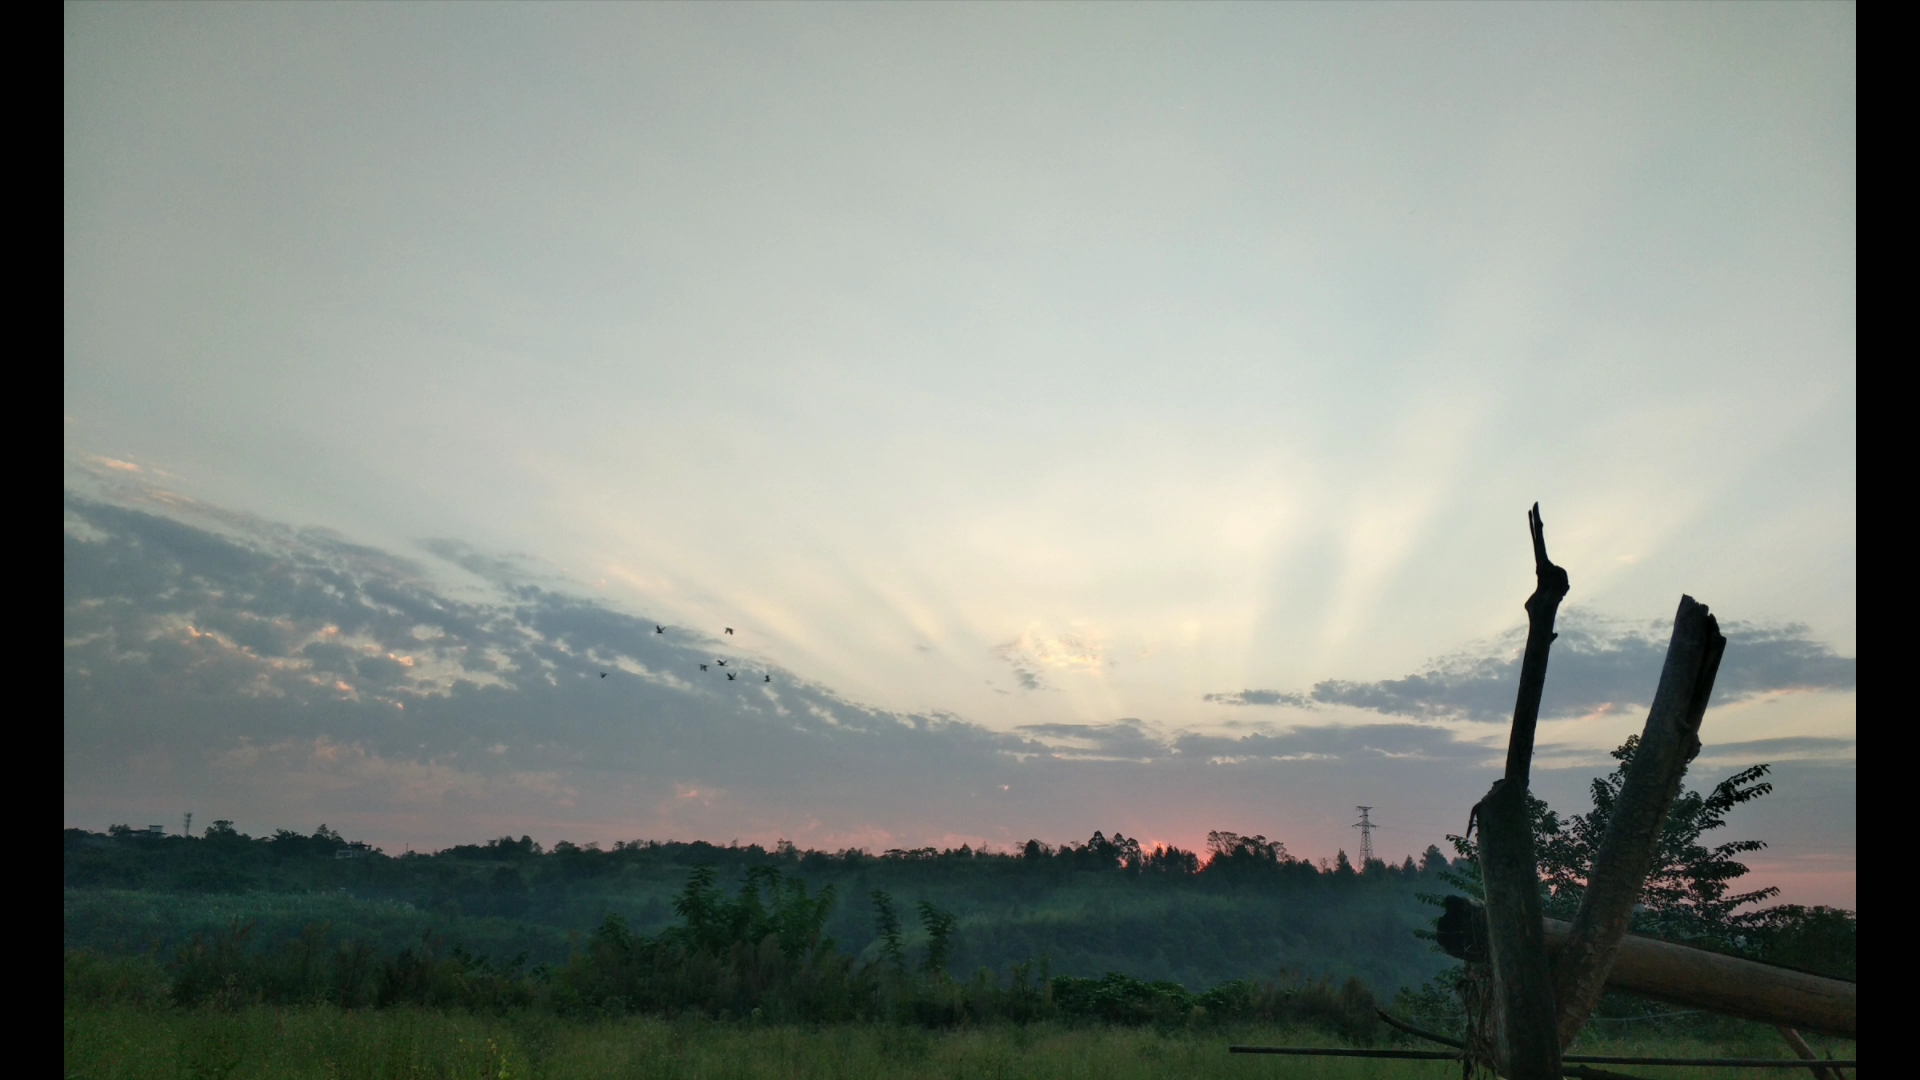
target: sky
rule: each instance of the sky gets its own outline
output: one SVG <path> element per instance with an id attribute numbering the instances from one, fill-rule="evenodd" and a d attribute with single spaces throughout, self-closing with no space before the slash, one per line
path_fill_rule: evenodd
<path id="1" fill-rule="evenodd" d="M 69 825 L 226 818 L 256 832 L 326 823 L 396 851 L 527 832 L 542 840 L 697 839 L 869 848 L 1083 839 L 1096 828 L 1196 848 L 1212 828 L 1267 835 L 1314 859 L 1357 848 L 1356 805 L 1373 805 L 1378 849 L 1396 859 L 1460 830 L 1502 757 L 1532 568 L 1524 515 L 1539 501 L 1552 555 L 1573 580 L 1548 680 L 1535 789 L 1567 812 L 1643 720 L 1680 594 L 1709 604 L 1732 640 L 1692 782 L 1771 762 L 1775 793 L 1737 812 L 1725 833 L 1772 843 L 1748 862 L 1791 900 L 1853 905 L 1855 680 L 1855 29 L 1853 5 L 145 5 L 65 7 L 64 156 L 65 808 Z"/>

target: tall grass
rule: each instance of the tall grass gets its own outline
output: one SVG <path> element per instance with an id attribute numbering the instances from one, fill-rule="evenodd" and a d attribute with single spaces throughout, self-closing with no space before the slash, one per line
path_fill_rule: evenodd
<path id="1" fill-rule="evenodd" d="M 66 1076 L 96 1080 L 306 1078 L 385 1080 L 389 1078 L 517 1080 L 596 1078 L 863 1080 L 867 1078 L 1049 1078 L 1099 1080 L 1177 1076 L 1358 1078 L 1365 1076 L 1422 1080 L 1458 1076 L 1457 1065 L 1324 1059 L 1282 1062 L 1227 1054 L 1230 1042 L 1325 1042 L 1324 1035 L 1259 1027 L 1197 1035 L 1104 1027 L 998 1026 L 942 1032 L 889 1024 L 842 1024 L 815 1028 L 637 1017 L 571 1021 L 538 1012 L 494 1017 L 438 1010 L 351 1011 L 328 1007 L 188 1011 L 109 1006 L 67 1010 L 65 1018 Z"/>
<path id="2" fill-rule="evenodd" d="M 330 1006 L 193 1010 L 105 1005 L 70 1007 L 65 1012 L 65 1075 L 92 1080 L 363 1080 L 576 1080 L 731 1080 L 899 1078 L 903 1080 L 1122 1080 L 1176 1077 L 1450 1080 L 1460 1075 L 1457 1063 L 1258 1057 L 1227 1054 L 1229 1044 L 1334 1045 L 1339 1041 L 1311 1029 L 1251 1025 L 1204 1031 L 1045 1024 L 984 1026 L 943 1031 L 891 1024 L 781 1025 L 638 1017 L 570 1020 L 539 1011 L 494 1016 L 431 1009 L 345 1010 Z M 1768 1044 L 1756 1034 L 1752 1045 L 1677 1038 L 1584 1040 L 1583 1052 L 1681 1056 L 1787 1056 L 1777 1040 Z M 1780 1080 L 1781 1071 L 1637 1067 L 1635 1073 L 1670 1080 Z M 1837 1043 L 1836 1056 L 1851 1057 L 1852 1043 Z"/>

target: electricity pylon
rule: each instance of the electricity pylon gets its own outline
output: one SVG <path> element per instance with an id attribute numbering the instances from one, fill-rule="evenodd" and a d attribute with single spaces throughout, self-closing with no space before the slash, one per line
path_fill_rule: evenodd
<path id="1" fill-rule="evenodd" d="M 1360 850 L 1360 869 L 1364 872 L 1365 868 L 1375 859 L 1371 839 L 1371 830 L 1373 826 L 1368 817 L 1371 806 L 1358 806 L 1361 817 L 1360 821 L 1352 826 L 1360 829 L 1362 834 Z"/>

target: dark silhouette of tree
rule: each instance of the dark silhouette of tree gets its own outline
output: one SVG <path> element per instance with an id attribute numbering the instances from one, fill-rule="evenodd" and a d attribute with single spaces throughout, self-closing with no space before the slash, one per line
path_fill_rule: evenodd
<path id="1" fill-rule="evenodd" d="M 1207 844 L 1209 853 L 1205 868 L 1207 873 L 1238 875 L 1269 870 L 1294 863 L 1284 843 L 1279 841 L 1270 841 L 1262 835 L 1244 836 L 1228 831 L 1209 831 Z"/>
<path id="2" fill-rule="evenodd" d="M 881 890 L 873 890 L 870 895 L 875 913 L 875 928 L 881 942 L 881 954 L 897 972 L 905 972 L 905 957 L 900 920 L 889 895 Z"/>
<path id="3" fill-rule="evenodd" d="M 1144 856 L 1144 872 L 1172 876 L 1189 876 L 1199 873 L 1200 861 L 1196 854 L 1173 846 L 1156 846 L 1153 851 Z"/>
<path id="4" fill-rule="evenodd" d="M 1767 764 L 1741 769 L 1705 793 L 1683 788 L 1668 813 L 1653 867 L 1631 924 L 1634 932 L 1740 950 L 1748 926 L 1766 913 L 1735 914 L 1738 908 L 1778 895 L 1775 887 L 1733 893 L 1732 883 L 1750 871 L 1733 856 L 1766 848 L 1762 840 L 1733 841 L 1710 847 L 1700 843 L 1701 834 L 1725 826 L 1725 816 L 1735 807 L 1771 792 Z M 1541 800 L 1529 794 L 1527 804 L 1541 875 L 1545 915 L 1568 920 L 1577 912 L 1592 862 L 1606 831 L 1609 815 L 1639 740 L 1635 734 L 1612 752 L 1617 768 L 1591 782 L 1592 810 L 1564 819 Z M 1461 860 L 1438 875 L 1441 880 L 1475 899 L 1481 898 L 1477 841 L 1448 835 Z M 1437 905 L 1439 896 L 1422 896 Z"/>
<path id="5" fill-rule="evenodd" d="M 923 900 L 917 906 L 929 939 L 924 964 L 924 970 L 934 974 L 944 974 L 953 946 L 953 934 L 957 925 L 957 917 L 952 913 L 940 908 L 929 901 Z"/>

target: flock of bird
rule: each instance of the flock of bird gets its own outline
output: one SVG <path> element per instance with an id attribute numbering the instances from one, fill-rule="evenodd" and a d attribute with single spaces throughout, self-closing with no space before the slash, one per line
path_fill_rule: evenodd
<path id="1" fill-rule="evenodd" d="M 725 673 L 728 681 L 737 681 L 737 672 L 730 671 Z M 720 659 L 715 659 L 712 663 L 724 669 L 727 665 L 727 661 Z M 734 627 L 724 627 L 724 635 L 731 636 L 735 635 Z M 699 671 L 705 672 L 709 670 L 709 663 L 698 663 Z M 656 624 L 655 633 L 662 635 L 666 632 L 664 626 Z M 763 674 L 763 682 L 772 683 L 771 674 Z M 601 679 L 607 678 L 608 673 L 603 671 L 598 674 Z"/>

